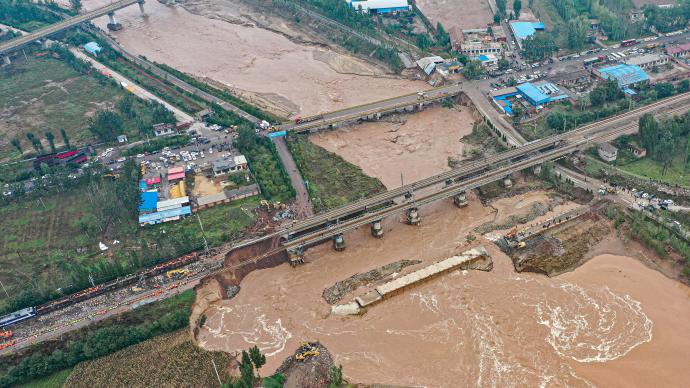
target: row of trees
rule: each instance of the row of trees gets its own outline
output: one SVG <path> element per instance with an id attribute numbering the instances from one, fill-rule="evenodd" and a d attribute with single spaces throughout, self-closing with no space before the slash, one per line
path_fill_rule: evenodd
<path id="1" fill-rule="evenodd" d="M 652 114 L 646 114 L 639 119 L 639 134 L 640 144 L 647 149 L 649 155 L 662 166 L 662 175 L 664 175 L 668 169 L 679 155 L 683 155 L 683 167 L 687 170 L 690 165 L 690 115 L 686 114 L 681 116 L 667 118 L 657 121 Z"/>
<path id="2" fill-rule="evenodd" d="M 26 133 L 26 137 L 29 141 L 34 149 L 38 153 L 44 153 L 44 148 L 42 143 L 40 139 L 32 132 Z M 57 148 L 55 141 L 55 135 L 50 131 L 45 131 L 44 134 L 52 152 L 56 152 Z M 21 153 L 23 153 L 23 146 L 21 138 L 17 137 L 11 140 L 11 144 Z M 63 141 L 64 147 L 68 149 L 70 148 L 69 136 L 67 134 L 64 128 L 61 128 L 60 131 Z"/>
<path id="3" fill-rule="evenodd" d="M 0 0 L 0 22 L 26 30 L 33 30 L 44 25 L 55 23 L 61 19 L 58 16 L 46 9 L 60 10 L 59 6 L 52 1 L 46 2 L 42 2 L 45 8 L 37 6 L 33 0 Z"/>
<path id="4" fill-rule="evenodd" d="M 287 173 L 281 163 L 274 144 L 267 137 L 260 137 L 256 135 L 254 130 L 249 126 L 241 126 L 239 129 L 239 134 L 238 138 L 235 142 L 236 147 L 247 157 L 250 167 L 255 176 L 264 196 L 270 199 L 280 201 L 284 201 L 294 197 L 295 193 L 290 181 Z"/>
<path id="5" fill-rule="evenodd" d="M 648 5 L 644 7 L 645 22 L 648 26 L 653 27 L 658 31 L 664 33 L 678 30 L 687 26 L 690 21 L 690 0 L 680 0 L 676 6 L 671 8 L 660 8 L 655 5 Z"/>
<path id="6" fill-rule="evenodd" d="M 494 21 L 497 25 L 501 21 L 499 20 L 507 18 L 514 19 L 519 18 L 522 7 L 522 0 L 513 0 L 513 9 L 510 15 L 508 15 L 507 10 L 507 5 L 506 0 L 496 0 L 497 12 L 494 16 Z"/>
<path id="7" fill-rule="evenodd" d="M 651 87 L 645 84 L 638 86 L 639 93 L 635 100 L 629 97 L 625 98 L 618 85 L 614 80 L 608 80 L 593 89 L 587 97 L 580 97 L 578 104 L 579 110 L 575 111 L 568 109 L 557 109 L 549 113 L 546 119 L 547 126 L 557 132 L 573 129 L 577 126 L 613 115 L 624 110 L 631 109 L 640 103 L 644 104 L 679 93 L 690 91 L 690 80 L 682 82 L 676 87 L 669 83 L 658 83 Z"/>
<path id="8" fill-rule="evenodd" d="M 523 48 L 523 55 L 527 60 L 534 61 L 540 61 L 551 57 L 553 53 L 557 48 L 552 38 L 544 32 L 538 32 L 523 40 L 522 44 Z"/>

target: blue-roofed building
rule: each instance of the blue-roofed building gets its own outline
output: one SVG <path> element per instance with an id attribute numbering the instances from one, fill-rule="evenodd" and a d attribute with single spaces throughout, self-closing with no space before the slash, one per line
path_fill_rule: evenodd
<path id="1" fill-rule="evenodd" d="M 408 12 L 411 8 L 406 0 L 346 0 L 350 6 L 356 10 L 361 10 L 361 12 L 367 12 L 371 14 L 393 14 L 401 12 Z"/>
<path id="2" fill-rule="evenodd" d="M 529 103 L 536 107 L 567 99 L 568 95 L 562 92 L 558 87 L 551 83 L 547 82 L 543 82 L 533 83 L 527 82 L 517 86 L 517 89 Z"/>
<path id="3" fill-rule="evenodd" d="M 140 213 L 154 212 L 157 210 L 158 196 L 158 191 L 149 191 L 140 193 L 140 203 L 138 209 Z"/>
<path id="4" fill-rule="evenodd" d="M 139 188 L 141 192 L 145 192 L 147 189 L 147 185 L 145 179 L 141 179 L 139 183 Z"/>
<path id="5" fill-rule="evenodd" d="M 95 56 L 97 56 L 102 50 L 102 48 L 95 42 L 88 42 L 83 46 L 85 51 L 86 51 L 90 53 Z"/>
<path id="6" fill-rule="evenodd" d="M 514 21 L 510 23 L 510 27 L 520 49 L 522 49 L 522 41 L 528 37 L 533 35 L 538 31 L 544 31 L 545 29 L 544 23 L 539 21 Z"/>
<path id="7" fill-rule="evenodd" d="M 604 80 L 612 79 L 616 81 L 621 89 L 626 90 L 630 90 L 630 88 L 639 84 L 651 80 L 648 74 L 638 66 L 635 65 L 619 64 L 617 65 L 602 67 L 594 70 L 594 74 Z"/>
<path id="8" fill-rule="evenodd" d="M 177 220 L 187 215 L 191 214 L 191 206 L 185 206 L 167 210 L 145 214 L 139 214 L 139 225 L 155 224 Z"/>

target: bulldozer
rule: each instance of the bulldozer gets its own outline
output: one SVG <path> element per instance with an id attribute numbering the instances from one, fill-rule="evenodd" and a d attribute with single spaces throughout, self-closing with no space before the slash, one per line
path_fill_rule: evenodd
<path id="1" fill-rule="evenodd" d="M 299 348 L 299 352 L 295 356 L 296 361 L 303 361 L 312 356 L 316 357 L 320 355 L 320 351 L 317 345 L 317 343 L 303 342 Z"/>
<path id="2" fill-rule="evenodd" d="M 188 275 L 190 271 L 185 269 L 175 269 L 166 272 L 166 277 L 169 279 L 175 279 L 187 276 Z"/>

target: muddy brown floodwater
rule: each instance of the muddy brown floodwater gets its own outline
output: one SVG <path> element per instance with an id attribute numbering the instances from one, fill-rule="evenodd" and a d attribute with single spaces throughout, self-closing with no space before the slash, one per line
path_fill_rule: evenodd
<path id="1" fill-rule="evenodd" d="M 258 27 L 252 20 L 263 18 L 231 1 L 179 1 L 180 5 L 166 6 L 154 0 L 145 2 L 147 18 L 141 18 L 137 5 L 116 12 L 117 21 L 123 25 L 123 30 L 112 33 L 123 46 L 132 52 L 200 77 L 207 77 L 225 84 L 255 103 L 268 103 L 274 112 L 307 115 L 319 113 L 426 89 L 428 85 L 420 81 L 415 82 L 383 75 L 384 70 L 361 60 L 309 42 L 303 43 L 288 37 L 300 35 L 280 21 L 261 20 L 282 33 Z M 91 9 L 107 4 L 108 0 L 83 0 L 84 8 Z M 98 26 L 105 29 L 108 17 L 103 17 L 94 21 Z"/>
<path id="2" fill-rule="evenodd" d="M 253 272 L 242 281 L 242 291 L 232 300 L 216 302 L 206 312 L 208 319 L 198 338 L 201 346 L 210 350 L 232 351 L 256 344 L 268 354 L 267 372 L 272 370 L 304 340 L 319 340 L 328 347 L 351 381 L 434 387 L 476 386 L 547 386 L 551 387 L 606 386 L 688 386 L 690 371 L 685 364 L 690 338 L 690 318 L 690 290 L 629 258 L 606 255 L 597 257 L 571 273 L 553 279 L 530 273 L 516 274 L 508 258 L 486 240 L 479 241 L 491 252 L 494 262 L 493 272 L 457 271 L 400 294 L 370 309 L 364 316 L 344 317 L 329 315 L 330 306 L 320 297 L 323 289 L 356 273 L 402 259 L 423 259 L 421 266 L 467 249 L 465 237 L 475 226 L 493 218 L 493 212 L 474 199 L 468 208 L 457 209 L 447 200 L 423 209 L 422 226 L 409 227 L 396 219 L 385 220 L 385 236 L 381 241 L 372 239 L 367 228 L 346 234 L 347 250 L 335 253 L 328 243 L 306 251 L 307 264 L 294 269 L 286 265 Z M 344 299 L 360 294 L 360 289 Z"/>
<path id="3" fill-rule="evenodd" d="M 367 175 L 378 177 L 388 189 L 400 186 L 402 173 L 405 184 L 437 174 L 448 169 L 448 157 L 462 157 L 463 143 L 459 142 L 462 137 L 471 133 L 474 121 L 470 108 L 457 106 L 453 110 L 436 106 L 414 114 L 393 117 L 383 121 L 367 123 L 310 136 L 310 140 L 320 146 L 341 156 L 348 161 L 361 167 Z"/>

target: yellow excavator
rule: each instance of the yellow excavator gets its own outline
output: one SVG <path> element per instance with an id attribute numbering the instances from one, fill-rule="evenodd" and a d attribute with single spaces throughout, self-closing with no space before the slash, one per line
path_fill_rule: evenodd
<path id="1" fill-rule="evenodd" d="M 303 361 L 311 356 L 316 357 L 320 355 L 320 351 L 317 345 L 317 343 L 303 342 L 300 348 L 298 353 L 294 356 L 297 361 Z"/>
<path id="2" fill-rule="evenodd" d="M 188 275 L 190 271 L 186 269 L 175 269 L 166 272 L 166 277 L 169 279 L 176 278 L 180 278 Z"/>

